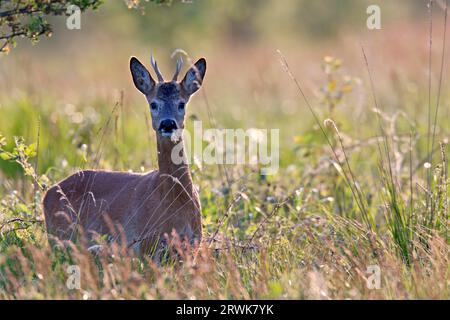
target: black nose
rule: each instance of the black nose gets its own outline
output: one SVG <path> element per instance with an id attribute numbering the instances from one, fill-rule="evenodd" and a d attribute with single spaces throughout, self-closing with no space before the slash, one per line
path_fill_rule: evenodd
<path id="1" fill-rule="evenodd" d="M 158 130 L 163 133 L 171 133 L 176 130 L 177 130 L 177 125 L 175 121 L 170 119 L 168 119 L 161 121 L 161 122 Z"/>

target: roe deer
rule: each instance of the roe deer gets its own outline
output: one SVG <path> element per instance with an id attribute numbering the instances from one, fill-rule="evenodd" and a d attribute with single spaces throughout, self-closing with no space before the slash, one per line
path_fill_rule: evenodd
<path id="1" fill-rule="evenodd" d="M 150 253 L 154 245 L 160 241 L 164 242 L 166 234 L 170 235 L 175 230 L 182 240 L 186 238 L 191 242 L 200 241 L 202 234 L 200 202 L 186 160 L 176 165 L 170 156 L 175 145 L 182 146 L 183 140 L 175 142 L 174 135 L 181 139 L 180 130 L 184 129 L 185 107 L 191 95 L 201 87 L 206 70 L 206 62 L 204 58 L 199 59 L 187 72 L 182 81 L 178 82 L 177 78 L 182 66 L 182 59 L 178 60 L 175 73 L 171 81 L 165 82 L 152 55 L 151 63 L 159 81 L 156 84 L 147 69 L 134 56 L 130 60 L 130 68 L 134 84 L 140 92 L 144 94 L 149 104 L 152 120 L 152 126 L 156 133 L 159 170 L 143 174 L 109 171 L 87 170 L 80 171 L 70 176 L 49 189 L 43 200 L 43 206 L 47 230 L 50 235 L 61 240 L 74 240 L 77 226 L 81 228 L 89 241 L 97 234 L 113 237 L 111 233 L 111 225 L 120 226 L 128 245 L 141 255 Z M 182 147 L 178 154 L 185 158 Z"/>

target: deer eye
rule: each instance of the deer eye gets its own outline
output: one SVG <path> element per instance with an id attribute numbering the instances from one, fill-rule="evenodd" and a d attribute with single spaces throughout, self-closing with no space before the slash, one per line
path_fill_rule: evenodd
<path id="1" fill-rule="evenodd" d="M 152 102 L 150 105 L 151 110 L 156 111 L 158 109 L 158 105 L 156 103 Z"/>
<path id="2" fill-rule="evenodd" d="M 178 110 L 181 111 L 183 111 L 185 108 L 185 103 L 184 102 L 180 102 L 178 106 Z"/>

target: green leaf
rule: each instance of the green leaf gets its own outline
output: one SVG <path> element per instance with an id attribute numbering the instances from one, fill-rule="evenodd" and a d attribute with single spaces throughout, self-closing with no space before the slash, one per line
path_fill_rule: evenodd
<path id="1" fill-rule="evenodd" d="M 27 146 L 25 147 L 24 154 L 28 157 L 34 157 L 36 155 L 37 145 L 38 144 L 34 143 Z"/>
<path id="2" fill-rule="evenodd" d="M 4 160 L 9 161 L 15 158 L 15 155 L 9 152 L 4 151 L 0 153 L 0 158 Z"/>

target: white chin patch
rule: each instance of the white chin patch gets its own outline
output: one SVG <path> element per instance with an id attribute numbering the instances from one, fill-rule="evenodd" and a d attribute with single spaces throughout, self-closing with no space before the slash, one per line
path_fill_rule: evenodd
<path id="1" fill-rule="evenodd" d="M 161 132 L 161 136 L 164 137 L 170 138 L 171 141 L 175 143 L 178 143 L 176 142 L 180 141 L 182 134 L 183 131 L 179 129 L 177 129 L 171 133 L 165 132 Z"/>
<path id="2" fill-rule="evenodd" d="M 171 136 L 175 133 L 173 131 L 172 133 L 166 132 L 161 132 L 161 135 L 164 137 L 173 137 Z"/>

